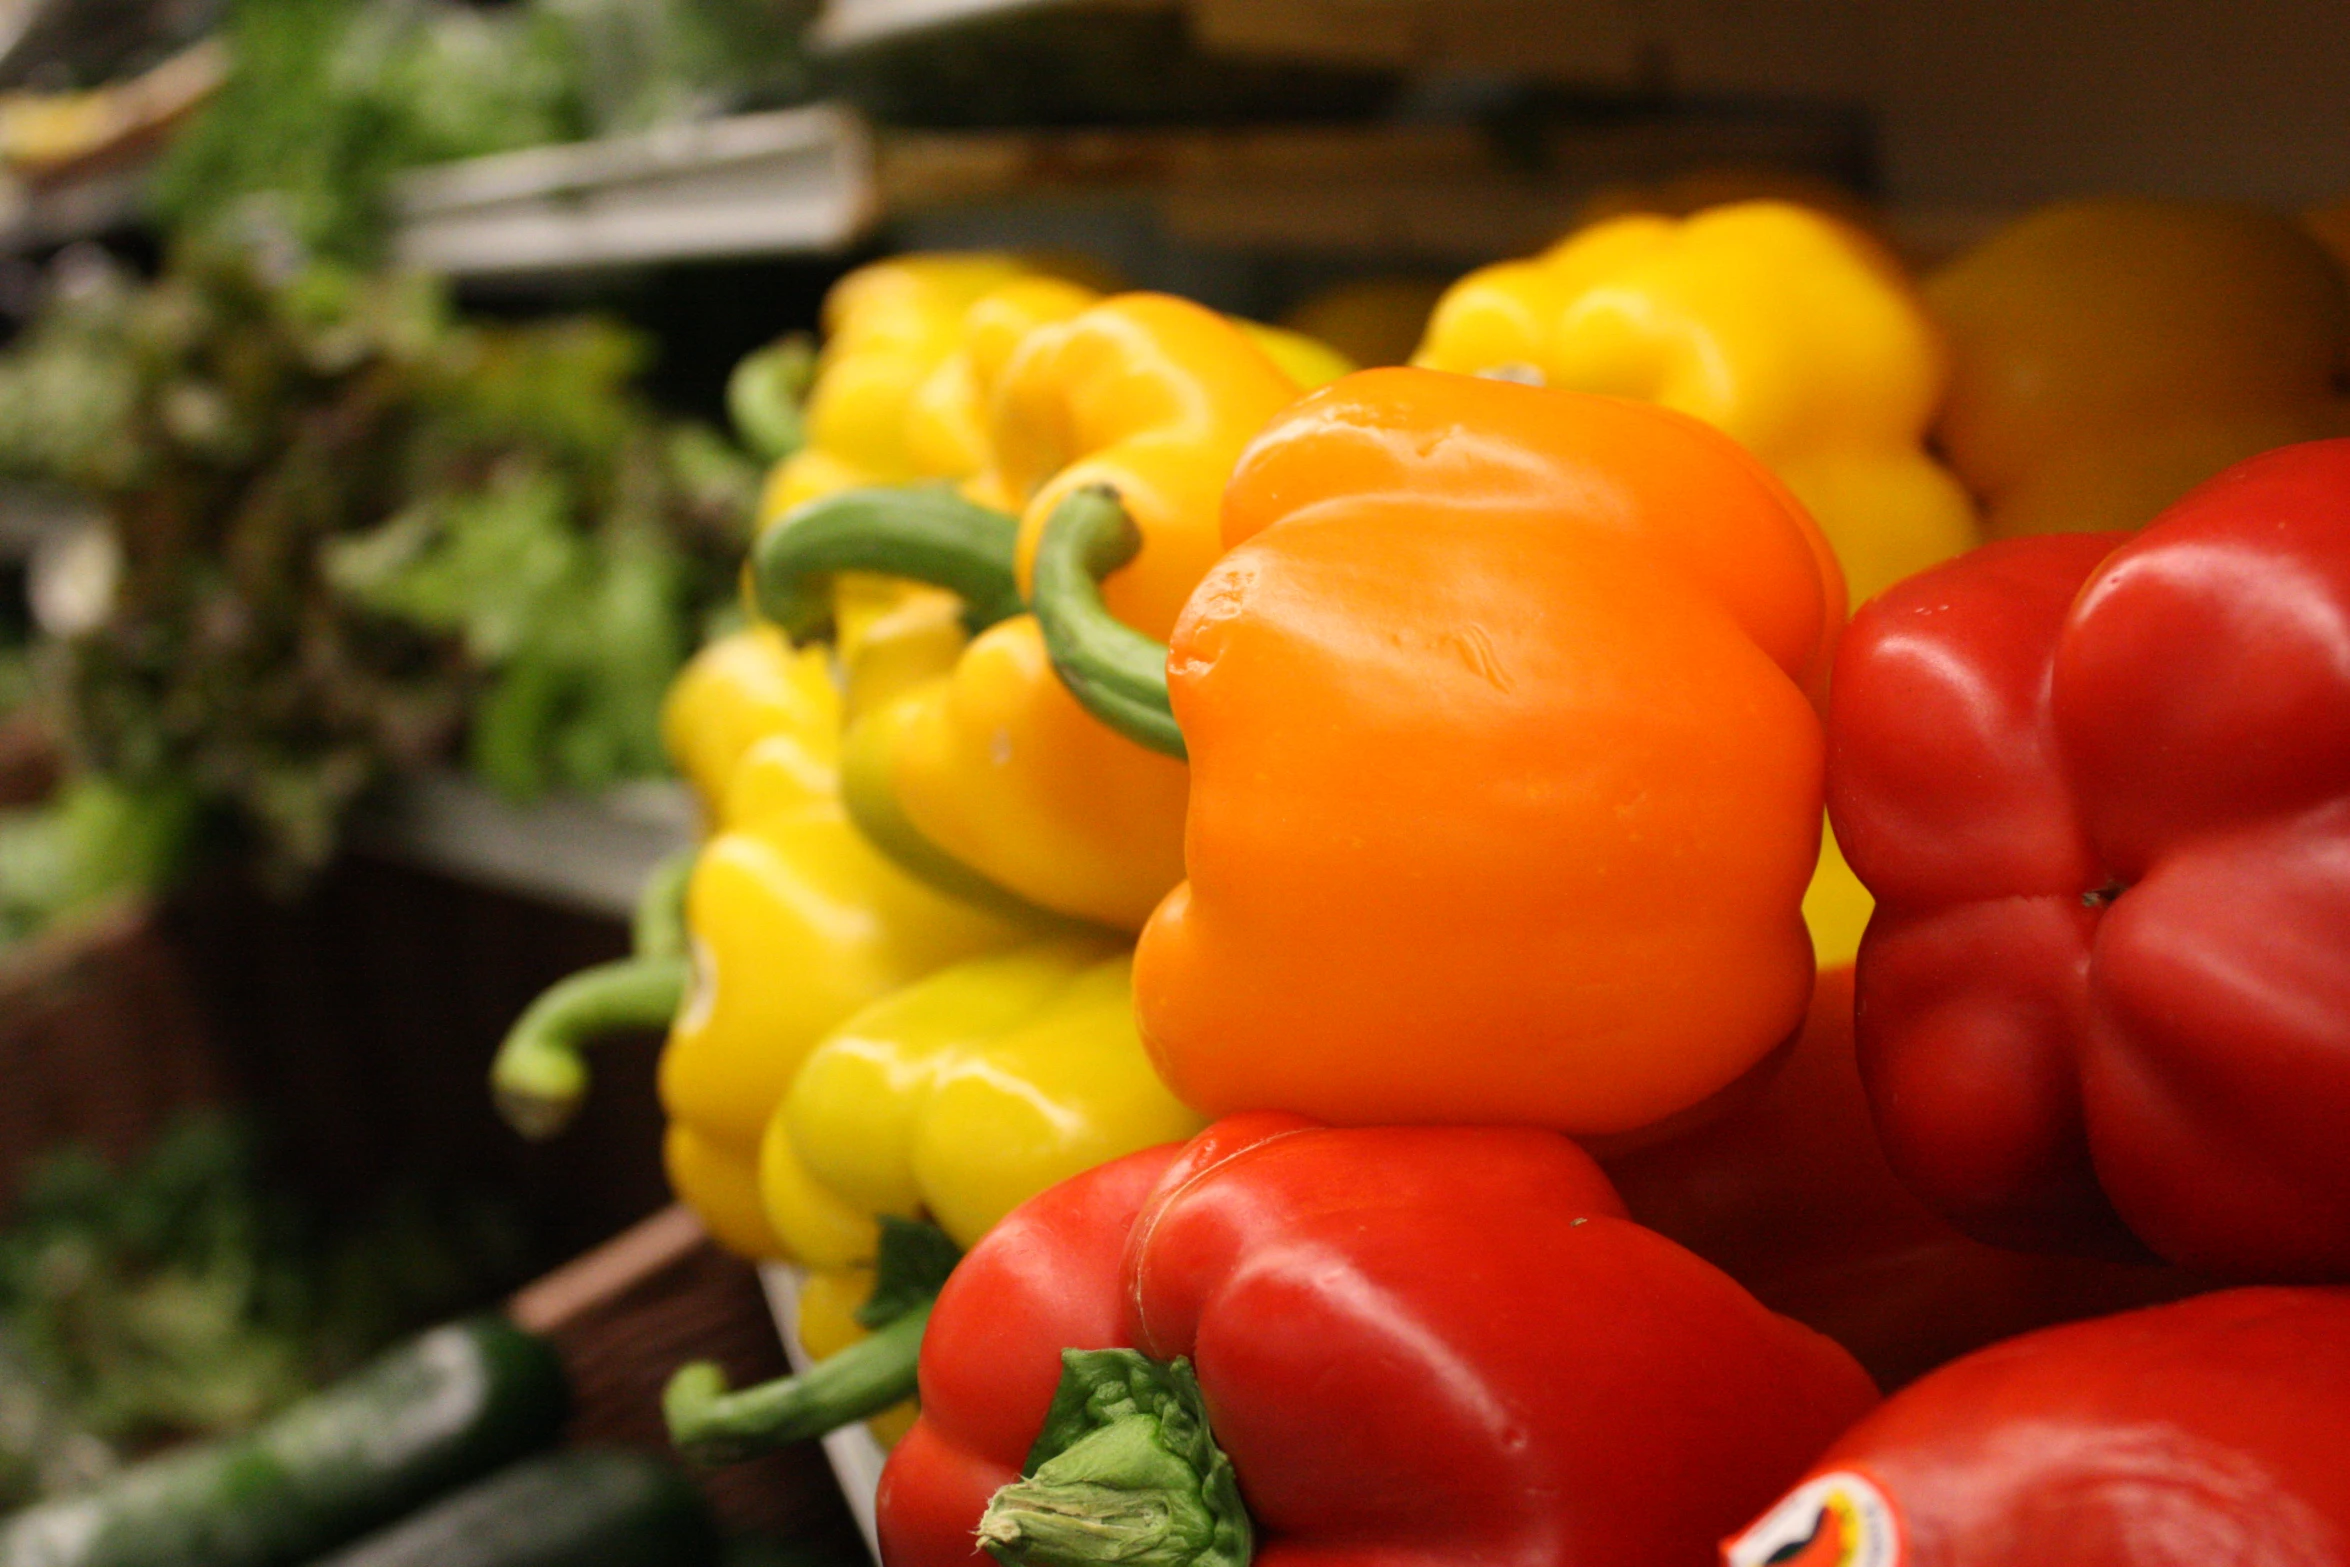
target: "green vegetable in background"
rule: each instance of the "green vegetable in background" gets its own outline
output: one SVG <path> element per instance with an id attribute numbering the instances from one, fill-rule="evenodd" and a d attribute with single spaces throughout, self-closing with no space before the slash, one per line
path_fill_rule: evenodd
<path id="1" fill-rule="evenodd" d="M 669 1462 L 624 1450 L 587 1448 L 529 1457 L 313 1565 L 317 1567 L 712 1567 L 720 1551 L 716 1532 L 702 1497 Z"/>
<path id="2" fill-rule="evenodd" d="M 485 13 L 454 4 L 385 3 L 381 0 L 235 0 L 223 28 L 234 64 L 223 90 L 171 148 L 154 183 L 152 202 L 167 226 L 197 228 L 214 222 L 241 198 L 265 195 L 278 221 L 302 244 L 323 254 L 361 262 L 381 256 L 387 231 L 391 179 L 408 166 L 576 138 L 586 132 L 568 41 L 558 24 L 519 7 Z"/>
<path id="3" fill-rule="evenodd" d="M 93 624 L 64 640 L 46 698 L 77 767 L 135 798 L 189 795 L 287 877 L 324 863 L 350 804 L 385 777 L 429 764 L 462 744 L 482 775 L 511 794 L 593 789 L 662 770 L 656 727 L 660 694 L 707 617 L 728 605 L 758 468 L 709 431 L 661 422 L 635 390 L 647 349 L 636 335 L 601 319 L 496 326 L 459 320 L 433 283 L 306 261 L 279 234 L 183 243 L 151 286 L 100 272 L 78 277 L 0 359 L 0 475 L 74 487 L 92 498 L 119 543 L 120 577 Z"/>
<path id="4" fill-rule="evenodd" d="M 735 366 L 726 386 L 727 413 L 737 433 L 756 456 L 770 464 L 795 454 L 805 442 L 803 405 L 815 379 L 817 348 L 812 336 L 796 331 L 745 357 Z"/>
<path id="5" fill-rule="evenodd" d="M 172 228 L 207 228 L 248 198 L 260 199 L 295 239 L 322 254 L 359 262 L 379 259 L 387 248 L 393 178 L 404 169 L 507 150 L 630 131 L 752 104 L 795 102 L 810 91 L 796 39 L 809 6 L 782 0 L 526 0 L 487 9 L 443 0 L 232 0 L 223 30 L 233 63 L 226 87 L 171 148 L 154 187 L 156 213 Z"/>
<path id="6" fill-rule="evenodd" d="M 561 1365 L 549 1345 L 496 1316 L 483 1315 L 426 1333 L 242 1435 L 195 1444 L 137 1465 L 87 1491 L 48 1500 L 0 1522 L 0 1567 L 291 1567 L 404 1515 L 442 1493 L 552 1443 L 564 1417 L 567 1397 Z"/>
<path id="7" fill-rule="evenodd" d="M 185 790 L 130 791 L 98 775 L 67 780 L 54 799 L 40 806 L 0 812 L 0 942 L 24 938 L 57 921 L 91 910 L 114 896 L 148 890 L 166 883 L 187 857 L 198 823 L 197 801 Z"/>
<path id="8" fill-rule="evenodd" d="M 181 1437 L 240 1431 L 361 1361 L 396 1336 L 514 1284 L 526 1262 L 516 1221 L 501 1205 L 398 1191 L 363 1211 L 329 1217 L 302 1204 L 269 1178 L 245 1123 L 201 1113 L 174 1124 L 138 1162 L 118 1170 L 84 1149 L 64 1149 L 34 1168 L 0 1235 L 0 1510 L 102 1475 L 121 1459 Z"/>

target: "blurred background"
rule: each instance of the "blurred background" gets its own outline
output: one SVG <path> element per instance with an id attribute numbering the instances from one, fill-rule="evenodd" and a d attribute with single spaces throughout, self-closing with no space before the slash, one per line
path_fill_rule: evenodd
<path id="1" fill-rule="evenodd" d="M 746 354 L 816 327 L 826 289 L 877 256 L 941 249 L 1015 250 L 1316 334 L 1364 365 L 1407 359 L 1440 287 L 1478 264 L 1535 252 L 1596 215 L 1778 193 L 1854 218 L 1928 270 L 2039 201 L 2104 191 L 2256 203 L 2288 216 L 2350 196 L 2350 20 L 2333 0 L 2107 5 L 2083 0 L 845 0 L 0 0 L 0 1407 L 0 1508 L 23 1504 L 189 1435 L 241 1429 L 417 1326 L 502 1298 L 663 1210 L 652 1035 L 604 1049 L 597 1093 L 566 1138 L 528 1145 L 499 1123 L 481 1083 L 499 1036 L 550 981 L 628 949 L 627 912 L 650 869 L 693 839 L 695 810 L 662 755 L 658 703 L 685 658 L 740 617 L 736 575 L 777 439 L 728 387 Z M 539 1309 L 641 1403 L 675 1360 L 723 1343 L 746 1375 L 777 1359 L 748 1267 L 641 1230 L 633 1262 Z M 837 1495 L 812 1456 L 712 1482 L 740 1551 L 855 1551 Z M 614 1439 L 658 1446 L 650 1414 L 610 1417 Z"/>

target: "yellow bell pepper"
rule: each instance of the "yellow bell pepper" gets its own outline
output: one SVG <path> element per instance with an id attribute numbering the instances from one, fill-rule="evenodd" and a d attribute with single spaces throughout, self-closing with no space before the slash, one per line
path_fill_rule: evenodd
<path id="1" fill-rule="evenodd" d="M 1033 266 L 1014 256 L 988 252 L 904 255 L 871 264 L 846 275 L 828 293 L 820 316 L 824 340 L 803 418 L 805 445 L 772 472 L 760 512 L 766 519 L 815 496 L 859 485 L 948 476 L 921 464 L 909 447 L 908 413 L 927 382 L 961 343 L 965 315 L 976 301 L 998 289 L 1036 276 Z"/>
<path id="2" fill-rule="evenodd" d="M 1222 486 L 1249 437 L 1304 388 L 1259 345 L 1257 332 L 1186 301 L 1143 294 L 1115 297 L 1022 336 L 988 391 L 990 464 L 967 493 L 1005 508 L 993 517 L 977 504 L 959 517 L 942 497 L 921 498 L 922 519 L 895 516 L 914 500 L 855 491 L 797 510 L 754 546 L 753 575 L 761 608 L 795 636 L 819 629 L 828 610 L 811 586 L 846 568 L 962 583 L 965 598 L 992 619 L 949 673 L 859 717 L 844 744 L 844 796 L 859 825 L 895 859 L 968 896 L 992 885 L 1038 908 L 1116 928 L 1135 929 L 1180 876 L 1185 769 L 1110 732 L 1084 713 L 1054 675 L 1033 618 L 1009 613 L 1019 593 L 1015 580 L 1052 510 L 1081 488 L 1107 483 L 1118 491 L 1146 541 L 1138 558 L 1104 585 L 1112 612 L 1146 634 L 1164 638 L 1186 596 L 1222 549 L 1216 525 Z"/>
<path id="3" fill-rule="evenodd" d="M 1342 377 L 1357 368 L 1355 361 L 1337 348 L 1309 334 L 1287 327 L 1233 316 L 1232 320 L 1297 386 L 1301 393 Z"/>
<path id="4" fill-rule="evenodd" d="M 763 530 L 796 504 L 859 486 L 931 479 L 965 481 L 985 465 L 984 400 L 989 370 L 1034 325 L 1073 316 L 1100 296 L 1084 285 L 1038 272 L 1028 260 L 992 252 L 907 255 L 870 264 L 847 275 L 827 295 L 822 314 L 825 340 L 803 415 L 804 445 L 769 473 L 756 523 Z M 868 625 L 891 616 L 908 598 L 907 584 L 854 572 L 840 577 L 835 589 L 839 644 L 846 660 L 859 656 Z"/>
<path id="5" fill-rule="evenodd" d="M 1954 376 L 1937 435 L 1955 470 L 1984 501 L 1992 536 L 2140 527 L 2186 490 L 2240 460 L 2272 447 L 2350 430 L 2336 382 L 2350 337 L 2342 280 L 2312 235 L 2282 217 L 2252 209 L 2133 197 L 2052 204 L 2017 221 L 1928 280 L 1925 292 L 1953 344 Z"/>
<path id="6" fill-rule="evenodd" d="M 715 642 L 682 673 L 665 712 L 665 733 L 716 829 L 682 875 L 650 890 L 633 959 L 574 974 L 540 998 L 512 1030 L 493 1069 L 493 1086 L 508 1117 L 533 1135 L 547 1135 L 566 1121 L 588 1088 L 581 1047 L 596 1034 L 669 1024 L 659 1083 L 670 1120 L 664 1149 L 672 1186 L 724 1246 L 750 1256 L 775 1254 L 757 1191 L 757 1150 L 766 1123 L 808 1046 L 856 1008 L 943 964 L 1015 943 L 1033 933 L 1026 927 L 944 895 L 900 870 L 865 843 L 840 805 L 837 765 L 843 706 L 819 648 L 794 652 L 772 628 L 758 628 Z"/>
<path id="7" fill-rule="evenodd" d="M 822 800 L 836 794 L 841 702 L 823 649 L 794 650 L 773 627 L 754 626 L 715 639 L 691 659 L 673 680 L 662 709 L 662 734 L 669 754 L 699 800 L 704 822 L 721 823 L 741 815 Z M 756 750 L 763 760 L 751 777 L 757 793 L 729 807 L 729 788 L 740 787 L 742 762 Z"/>
<path id="8" fill-rule="evenodd" d="M 1010 357 L 1029 333 L 1042 326 L 1076 317 L 1101 299 L 1099 292 L 1062 279 L 1038 276 L 1007 283 L 975 300 L 962 315 L 954 346 L 917 389 L 906 415 L 905 441 L 914 477 L 971 480 L 990 466 L 987 402 Z"/>
<path id="9" fill-rule="evenodd" d="M 1399 365 L 1409 361 L 1446 286 L 1436 279 L 1398 276 L 1354 279 L 1320 289 L 1283 315 L 1281 325 L 1329 346 L 1361 367 Z"/>
<path id="10" fill-rule="evenodd" d="M 1763 166 L 1722 165 L 1688 170 L 1656 180 L 1615 182 L 1594 189 L 1577 207 L 1576 228 L 1632 214 L 1650 214 L 1682 219 L 1712 208 L 1759 200 L 1784 201 L 1817 211 L 1886 242 L 1878 211 L 1846 186 L 1814 174 Z"/>
<path id="11" fill-rule="evenodd" d="M 1816 965 L 1823 970 L 1852 964 L 1874 909 L 1874 899 L 1845 859 L 1830 827 L 1823 824 L 1820 856 L 1802 901 L 1802 913 L 1812 940 Z"/>
<path id="12" fill-rule="evenodd" d="M 877 1216 L 928 1217 L 966 1249 L 1027 1197 L 1099 1163 L 1198 1130 L 1200 1118 L 1175 1100 L 1148 1063 L 1132 1018 L 1131 951 L 1098 939 L 1068 938 L 967 961 L 933 973 L 857 1013 L 809 1053 L 767 1129 L 761 1151 L 761 1187 L 771 1227 L 790 1255 L 814 1269 L 870 1266 L 878 1245 Z"/>
<path id="13" fill-rule="evenodd" d="M 800 1332 L 811 1353 L 824 1360 L 869 1336 L 853 1315 L 873 1286 L 885 1217 L 932 1220 L 958 1247 L 968 1248 L 1022 1201 L 1085 1170 L 1146 1147 L 1191 1136 L 1203 1123 L 1158 1081 L 1132 1019 L 1131 950 L 1101 938 L 1063 938 L 947 967 L 861 1010 L 810 1051 L 767 1128 L 760 1155 L 760 1185 L 770 1228 L 791 1257 L 813 1271 L 801 1294 Z M 834 1367 L 805 1383 L 729 1394 L 697 1373 L 670 1403 L 674 1432 L 689 1451 L 722 1437 L 728 1452 L 748 1451 L 747 1442 L 795 1439 L 850 1419 L 879 1415 L 885 1440 L 907 1415 L 883 1413 L 912 1390 L 917 1335 L 886 1331 L 856 1357 L 854 1376 Z M 857 1394 L 846 1404 L 810 1392 L 845 1379 Z"/>
<path id="14" fill-rule="evenodd" d="M 673 1186 L 729 1249 L 755 1256 L 775 1254 L 756 1196 L 758 1151 L 765 1125 L 807 1052 L 824 1033 L 860 1007 L 942 965 L 1012 944 L 1025 934 L 1018 925 L 918 883 L 867 846 L 836 803 L 784 811 L 722 831 L 702 848 L 685 891 L 685 919 L 691 934 L 691 982 L 675 1015 L 659 1070 L 659 1091 L 670 1122 L 664 1146 Z"/>
<path id="15" fill-rule="evenodd" d="M 1415 362 L 1433 368 L 1535 379 L 1550 386 L 1639 398 L 1692 415 L 1733 436 L 1763 460 L 1810 509 L 1834 548 L 1856 600 L 1977 543 L 1972 505 L 1959 483 L 1924 451 L 1923 440 L 1944 388 L 1947 361 L 1936 330 L 1893 259 L 1854 228 L 1790 202 L 1755 201 L 1714 208 L 1684 220 L 1632 214 L 1588 227 L 1536 259 L 1487 267 L 1461 280 L 1440 303 Z"/>

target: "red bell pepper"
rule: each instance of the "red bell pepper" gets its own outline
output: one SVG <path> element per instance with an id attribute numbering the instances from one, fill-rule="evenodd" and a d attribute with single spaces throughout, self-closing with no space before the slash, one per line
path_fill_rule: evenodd
<path id="1" fill-rule="evenodd" d="M 1885 1387 L 1898 1387 L 1970 1350 L 2037 1328 L 2173 1299 L 2213 1287 L 2212 1282 L 2180 1269 L 2107 1259 L 2019 1252 L 1983 1244 L 1952 1227 L 1899 1182 L 1880 1149 L 1855 1059 L 1852 967 L 1821 970 L 1804 1029 L 1771 1074 L 1719 1118 L 1665 1140 L 1600 1158 L 1632 1218 L 1720 1267 L 1765 1305 L 1836 1339 Z"/>
<path id="2" fill-rule="evenodd" d="M 2247 1288 L 2034 1333 L 1968 1356 L 1897 1395 L 1831 1446 L 1801 1485 L 1722 1550 L 1726 1567 L 2250 1567 L 2337 1567 L 2350 1558 L 2350 1470 L 2341 1445 L 2350 1428 L 2350 1294 L 2336 1289 Z"/>
<path id="3" fill-rule="evenodd" d="M 1150 1567 L 1349 1566 L 1378 1562 L 1607 1563 L 1612 1567 L 1707 1561 L 1715 1543 L 1877 1399 L 1864 1372 L 1829 1340 L 1771 1314 L 1710 1265 L 1623 1219 L 1616 1197 L 1590 1158 L 1561 1136 L 1527 1129 L 1327 1128 L 1286 1114 L 1253 1113 L 1224 1120 L 1180 1150 L 1152 1150 L 1067 1183 L 1018 1210 L 968 1254 L 939 1298 L 921 1355 L 922 1416 L 885 1470 L 878 1509 L 886 1567 L 971 1567 L 975 1537 L 1010 1564 L 1141 1563 Z"/>
<path id="4" fill-rule="evenodd" d="M 2180 501 L 2139 535 L 2037 537 L 1994 545 L 1896 586 L 1853 618 L 1833 670 L 1829 804 L 1839 842 L 1879 904 L 1857 960 L 1861 1066 L 1888 1155 L 1902 1179 L 1963 1228 L 2000 1243 L 2079 1249 L 2137 1241 L 2179 1264 L 2238 1276 L 2321 1279 L 2350 1275 L 2350 750 L 2350 440 L 2283 448 L 2235 467 Z"/>

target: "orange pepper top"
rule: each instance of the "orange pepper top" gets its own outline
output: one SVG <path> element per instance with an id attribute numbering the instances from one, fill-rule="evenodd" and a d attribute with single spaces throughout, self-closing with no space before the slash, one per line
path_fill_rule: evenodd
<path id="1" fill-rule="evenodd" d="M 1817 856 L 1823 759 L 1815 693 L 1842 615 L 1843 585 L 1823 538 L 1782 484 L 1734 442 L 1686 416 L 1628 401 L 1401 368 L 1362 372 L 1308 397 L 1270 425 L 1241 462 L 1224 499 L 1225 556 L 1192 597 L 1169 649 L 1169 695 L 1192 760 L 1185 882 L 1162 903 L 1140 940 L 1135 989 L 1144 1039 L 1176 1094 L 1207 1114 L 1276 1107 L 1338 1121 L 1531 1122 L 1589 1135 L 1646 1127 L 1730 1085 L 1800 1023 L 1814 969 L 1799 907 Z"/>

